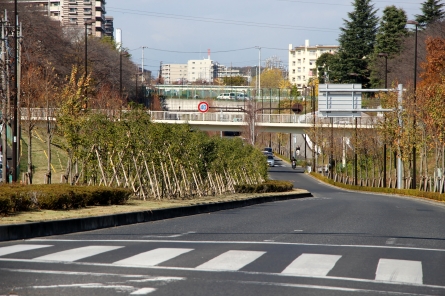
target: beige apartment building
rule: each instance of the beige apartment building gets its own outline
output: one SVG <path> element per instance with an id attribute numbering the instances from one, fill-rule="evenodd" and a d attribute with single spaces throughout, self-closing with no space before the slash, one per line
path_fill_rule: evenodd
<path id="1" fill-rule="evenodd" d="M 89 33 L 97 37 L 102 37 L 106 35 L 106 25 L 109 27 L 113 27 L 111 18 L 106 19 L 105 15 L 106 13 L 105 7 L 106 1 L 104 0 L 18 0 L 19 3 L 25 3 L 30 7 L 40 10 L 47 15 L 51 16 L 52 18 L 60 21 L 65 28 L 76 28 L 84 30 L 85 26 L 85 21 L 94 20 L 93 25 L 87 25 L 87 29 Z M 110 31 L 108 30 L 108 36 Z"/>
<path id="2" fill-rule="evenodd" d="M 297 86 L 297 88 L 301 90 L 305 86 L 307 86 L 310 79 L 316 77 L 316 61 L 322 54 L 327 53 L 331 53 L 333 54 L 338 51 L 339 45 L 318 45 L 310 46 L 309 40 L 305 40 L 304 46 L 299 46 L 293 47 L 292 44 L 289 44 L 289 62 L 288 66 L 289 72 L 289 80 L 292 84 Z"/>
<path id="3" fill-rule="evenodd" d="M 172 84 L 176 83 L 181 84 L 186 84 L 187 82 L 188 71 L 187 70 L 188 67 L 187 64 L 162 64 L 162 76 L 164 79 L 164 84 Z"/>

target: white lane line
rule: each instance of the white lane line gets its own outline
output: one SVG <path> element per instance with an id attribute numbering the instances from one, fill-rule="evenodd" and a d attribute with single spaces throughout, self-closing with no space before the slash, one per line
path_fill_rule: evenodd
<path id="1" fill-rule="evenodd" d="M 420 285 L 423 284 L 423 280 L 422 263 L 419 261 L 402 260 L 388 259 L 380 259 L 377 267 L 375 280 L 380 281 L 385 281 L 401 283 L 411 283 Z"/>
<path id="2" fill-rule="evenodd" d="M 20 245 L 16 245 L 5 247 L 1 247 L 0 250 L 0 256 L 2 256 L 19 252 L 31 250 L 48 247 L 52 247 L 54 245 L 34 245 L 22 244 L 18 244 Z"/>
<path id="3" fill-rule="evenodd" d="M 171 248 L 159 248 L 150 251 L 144 252 L 122 260 L 117 261 L 112 264 L 117 265 L 127 265 L 148 266 L 154 266 L 163 262 L 169 260 L 178 256 L 191 251 L 195 249 Z"/>
<path id="4" fill-rule="evenodd" d="M 99 254 L 117 249 L 122 248 L 122 246 L 85 246 L 87 247 L 82 247 L 54 253 L 39 257 L 33 259 L 33 260 L 54 261 L 73 262 L 81 259 Z"/>
<path id="5" fill-rule="evenodd" d="M 141 289 L 140 289 L 131 293 L 130 295 L 146 295 L 152 292 L 156 291 L 156 289 L 154 288 L 143 288 Z"/>
<path id="6" fill-rule="evenodd" d="M 82 276 L 99 277 L 103 277 L 107 276 L 111 277 L 130 278 L 127 282 L 157 282 L 155 281 L 167 282 L 183 280 L 187 278 L 181 277 L 175 277 L 155 276 L 132 274 L 103 273 L 87 272 L 59 271 L 61 270 L 42 270 L 24 269 L 20 269 L 0 268 L 2 270 L 10 272 L 29 273 L 48 274 L 52 274 L 74 276 Z M 133 278 L 141 278 L 139 279 L 131 279 Z"/>
<path id="7" fill-rule="evenodd" d="M 297 276 L 326 276 L 336 263 L 342 256 L 338 255 L 312 254 L 302 254 L 297 258 L 288 266 L 281 272 L 284 274 L 289 274 Z"/>
<path id="8" fill-rule="evenodd" d="M 196 269 L 201 270 L 228 270 L 235 271 L 240 269 L 257 259 L 261 256 L 267 252 L 253 251 L 246 251 L 230 250 L 196 267 Z"/>

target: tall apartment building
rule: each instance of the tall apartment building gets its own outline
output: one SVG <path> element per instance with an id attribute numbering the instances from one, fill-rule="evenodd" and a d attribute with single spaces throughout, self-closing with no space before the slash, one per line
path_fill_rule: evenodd
<path id="1" fill-rule="evenodd" d="M 309 40 L 305 40 L 305 45 L 301 46 L 293 47 L 292 44 L 289 44 L 289 62 L 288 66 L 289 72 L 289 81 L 293 84 L 297 86 L 297 88 L 301 90 L 305 86 L 307 86 L 310 79 L 316 77 L 316 60 L 324 53 L 331 53 L 333 54 L 338 51 L 339 45 L 321 45 L 309 46 Z"/>
<path id="2" fill-rule="evenodd" d="M 51 16 L 52 18 L 61 22 L 64 27 L 71 28 L 77 28 L 83 30 L 85 25 L 85 21 L 93 19 L 95 21 L 93 25 L 88 25 L 90 33 L 97 37 L 101 37 L 105 35 L 106 31 L 106 22 L 109 28 L 114 26 L 112 24 L 113 20 L 112 18 L 107 21 L 105 16 L 106 12 L 105 8 L 106 0 L 18 0 L 19 3 L 24 3 L 28 6 L 41 11 L 47 15 Z"/>
<path id="3" fill-rule="evenodd" d="M 193 82 L 199 80 L 207 82 L 213 82 L 213 81 L 215 70 L 214 62 L 209 58 L 208 59 L 196 60 L 189 60 L 187 66 L 188 72 L 188 76 L 187 78 L 189 82 Z"/>
<path id="4" fill-rule="evenodd" d="M 187 82 L 188 73 L 187 68 L 188 68 L 187 64 L 162 64 L 162 76 L 164 79 L 164 84 L 185 83 Z"/>

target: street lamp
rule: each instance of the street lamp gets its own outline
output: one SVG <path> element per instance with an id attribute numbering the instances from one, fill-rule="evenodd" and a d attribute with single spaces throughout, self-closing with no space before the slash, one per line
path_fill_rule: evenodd
<path id="1" fill-rule="evenodd" d="M 383 167 L 384 169 L 383 174 L 384 172 L 383 181 L 383 185 L 386 189 L 387 186 L 387 182 L 386 179 L 387 175 L 386 166 L 386 160 L 387 154 L 386 156 L 387 151 L 386 138 L 386 134 L 385 137 L 384 145 L 383 158 Z M 379 58 L 380 57 L 384 57 L 385 59 L 385 89 L 387 89 L 387 75 L 388 71 L 387 70 L 387 65 L 388 53 L 378 53 Z M 386 120 L 386 115 L 385 117 L 385 122 Z"/>
<path id="2" fill-rule="evenodd" d="M 414 106 L 416 102 L 416 87 L 417 67 L 417 40 L 418 22 L 414 20 L 408 20 L 406 24 L 416 25 L 415 26 L 415 34 L 414 55 L 414 79 L 413 83 L 414 93 Z M 414 189 L 416 188 L 416 148 L 414 144 L 412 149 L 413 159 L 413 171 L 412 176 L 413 174 L 413 180 L 411 188 Z M 414 114 L 413 126 L 415 127 L 416 122 L 416 118 Z"/>
<path id="3" fill-rule="evenodd" d="M 88 44 L 87 39 L 88 41 L 87 26 L 92 24 L 96 22 L 95 21 L 94 19 L 87 19 L 89 20 L 85 20 L 84 24 L 85 30 L 85 54 L 84 63 L 85 61 L 84 83 L 86 82 L 87 76 L 88 75 L 87 68 L 87 60 Z M 87 102 L 87 87 L 85 87 L 85 99 Z"/>

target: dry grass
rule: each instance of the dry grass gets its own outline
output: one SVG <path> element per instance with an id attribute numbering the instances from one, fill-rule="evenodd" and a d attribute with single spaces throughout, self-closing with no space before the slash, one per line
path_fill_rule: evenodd
<path id="1" fill-rule="evenodd" d="M 33 184 L 44 184 L 45 176 L 48 164 L 46 133 L 46 126 L 39 125 L 34 128 L 32 135 L 32 163 L 34 168 L 33 173 Z M 60 148 L 60 144 L 64 139 L 53 134 L 52 147 L 52 159 L 51 163 L 52 171 L 52 183 L 61 183 L 61 177 L 65 171 L 67 160 L 67 155 L 65 151 Z M 22 130 L 21 145 L 20 162 L 21 172 L 24 173 L 27 171 L 28 154 L 28 135 L 26 131 Z"/>
<path id="2" fill-rule="evenodd" d="M 47 210 L 24 212 L 20 212 L 13 215 L 5 216 L 0 217 L 0 225 L 13 224 L 17 224 L 31 222 L 45 221 L 66 219 L 97 216 L 131 212 L 146 211 L 168 208 L 213 203 L 228 201 L 233 201 L 247 199 L 257 197 L 274 195 L 274 196 L 298 193 L 307 193 L 307 190 L 296 189 L 290 192 L 276 193 L 236 194 L 199 198 L 191 200 L 174 200 L 154 201 L 130 200 L 126 205 L 110 206 L 102 206 L 90 207 L 82 209 L 66 211 L 61 211 Z"/>

